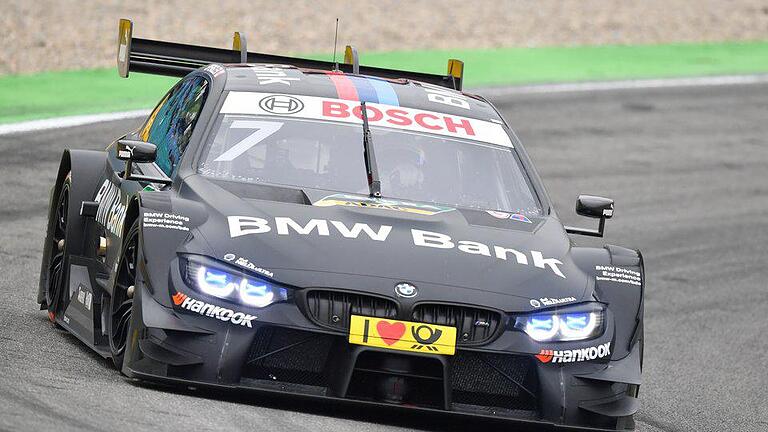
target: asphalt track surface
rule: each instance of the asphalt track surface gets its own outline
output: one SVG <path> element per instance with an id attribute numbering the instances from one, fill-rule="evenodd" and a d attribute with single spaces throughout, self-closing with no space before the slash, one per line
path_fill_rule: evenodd
<path id="1" fill-rule="evenodd" d="M 565 223 L 591 225 L 573 214 L 574 200 L 579 193 L 602 194 L 616 199 L 616 217 L 608 223 L 606 242 L 642 249 L 647 262 L 645 379 L 640 394 L 642 409 L 636 417 L 639 431 L 768 431 L 768 196 L 768 84 L 542 95 L 519 95 L 497 102 L 529 150 Z M 35 303 L 48 193 L 63 147 L 98 149 L 139 122 L 132 120 L 0 137 L 0 430 L 233 430 L 357 432 L 387 430 L 518 430 L 502 423 L 453 420 L 387 409 L 369 409 L 270 397 L 215 394 L 138 385 L 126 379 L 70 335 L 53 328 Z M 577 242 L 595 244 L 599 240 L 579 238 Z"/>

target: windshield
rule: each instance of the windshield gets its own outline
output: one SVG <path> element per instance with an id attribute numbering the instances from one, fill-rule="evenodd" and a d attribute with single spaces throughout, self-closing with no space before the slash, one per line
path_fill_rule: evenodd
<path id="1" fill-rule="evenodd" d="M 219 125 L 216 133 L 205 152 L 199 170 L 205 176 L 233 181 L 279 185 L 365 195 L 369 193 L 363 150 L 362 125 L 275 116 L 224 114 L 219 116 Z M 507 147 L 487 144 L 476 141 L 401 130 L 371 125 L 371 130 L 383 197 L 489 210 L 497 210 L 534 215 L 541 215 L 540 206 L 522 170 L 514 151 Z"/>

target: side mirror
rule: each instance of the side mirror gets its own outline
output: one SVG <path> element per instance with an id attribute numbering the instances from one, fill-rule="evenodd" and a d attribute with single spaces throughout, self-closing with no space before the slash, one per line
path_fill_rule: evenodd
<path id="1" fill-rule="evenodd" d="M 589 195 L 580 195 L 577 200 L 576 205 L 576 213 L 582 216 L 601 219 L 597 230 L 565 226 L 565 228 L 568 233 L 599 237 L 603 237 L 604 231 L 605 221 L 613 216 L 614 206 L 614 202 L 612 199 Z"/>
<path id="2" fill-rule="evenodd" d="M 602 197 L 587 195 L 580 195 L 577 200 L 576 205 L 576 213 L 582 216 L 597 218 L 604 218 L 608 219 L 612 217 L 614 208 L 614 201 L 611 199 Z"/>
<path id="3" fill-rule="evenodd" d="M 157 149 L 155 145 L 151 143 L 142 141 L 126 139 L 122 139 L 117 141 L 117 158 L 124 161 L 128 161 L 140 163 L 147 163 L 154 162 L 156 158 Z"/>
<path id="4" fill-rule="evenodd" d="M 156 161 L 157 149 L 156 145 L 144 141 L 128 139 L 119 139 L 116 144 L 117 158 L 126 162 L 125 169 L 123 176 L 124 180 L 163 184 L 171 184 L 172 180 L 168 178 L 161 178 L 151 177 L 133 173 L 133 163 L 150 163 Z"/>

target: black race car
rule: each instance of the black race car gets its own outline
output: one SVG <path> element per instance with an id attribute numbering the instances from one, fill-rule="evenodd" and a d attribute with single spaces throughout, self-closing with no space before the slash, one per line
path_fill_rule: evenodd
<path id="1" fill-rule="evenodd" d="M 52 192 L 38 299 L 51 318 L 133 378 L 196 386 L 284 393 L 506 419 L 535 424 L 602 429 L 631 429 L 638 403 L 643 351 L 643 259 L 638 251 L 615 246 L 576 248 L 567 233 L 602 236 L 605 220 L 613 216 L 612 200 L 580 195 L 575 211 L 600 220 L 598 230 L 563 227 L 523 147 L 497 110 L 481 97 L 461 92 L 463 63 L 451 59 L 446 76 L 359 66 L 356 51 L 348 46 L 343 64 L 246 52 L 244 37 L 236 34 L 233 51 L 133 38 L 131 21 L 120 23 L 118 65 L 122 77 L 131 71 L 179 76 L 181 80 L 165 95 L 142 126 L 99 151 L 65 150 Z"/>

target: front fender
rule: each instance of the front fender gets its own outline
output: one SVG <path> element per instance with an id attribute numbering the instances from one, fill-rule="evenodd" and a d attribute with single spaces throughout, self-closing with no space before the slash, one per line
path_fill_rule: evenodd
<path id="1" fill-rule="evenodd" d="M 573 248 L 573 257 L 578 266 L 593 278 L 594 282 L 593 296 L 596 300 L 606 304 L 611 310 L 616 321 L 615 326 L 616 331 L 612 356 L 612 360 L 619 360 L 629 355 L 642 332 L 644 286 L 645 282 L 643 258 L 639 251 L 612 245 L 607 245 L 602 248 Z"/>
<path id="2" fill-rule="evenodd" d="M 196 229 L 209 218 L 205 208 L 201 203 L 175 197 L 171 191 L 143 191 L 138 194 L 137 215 L 140 221 L 140 230 L 143 260 L 141 270 L 144 274 L 148 292 L 162 305 L 172 307 L 170 296 L 166 288 L 170 283 L 170 266 L 180 252 L 190 251 L 200 254 L 210 253 L 210 248 L 205 240 Z"/>

